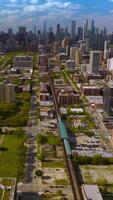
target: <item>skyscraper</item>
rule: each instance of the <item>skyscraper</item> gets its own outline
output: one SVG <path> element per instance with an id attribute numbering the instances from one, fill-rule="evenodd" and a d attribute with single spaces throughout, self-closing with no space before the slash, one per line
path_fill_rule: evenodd
<path id="1" fill-rule="evenodd" d="M 104 90 L 104 109 L 105 111 L 108 116 L 113 116 L 113 83 L 108 83 L 108 84 Z"/>
<path id="2" fill-rule="evenodd" d="M 44 21 L 43 30 L 43 34 L 46 35 L 46 25 L 47 27 L 46 21 Z"/>
<path id="3" fill-rule="evenodd" d="M 100 58 L 100 51 L 91 51 L 90 54 L 90 68 L 92 73 L 98 74 L 99 70 Z"/>
<path id="4" fill-rule="evenodd" d="M 26 34 L 26 27 L 24 26 L 20 26 L 19 29 L 19 33 L 24 34 Z"/>
<path id="5" fill-rule="evenodd" d="M 71 37 L 74 41 L 76 37 L 76 22 L 77 21 L 73 20 L 71 26 Z"/>
<path id="6" fill-rule="evenodd" d="M 60 40 L 60 36 L 61 32 L 60 24 L 57 24 L 56 36 L 56 40 Z"/>
<path id="7" fill-rule="evenodd" d="M 106 60 L 108 58 L 109 52 L 108 51 L 109 47 L 109 43 L 110 42 L 106 41 L 104 43 L 104 59 Z"/>
<path id="8" fill-rule="evenodd" d="M 78 40 L 83 40 L 83 28 L 82 27 L 78 27 Z"/>
<path id="9" fill-rule="evenodd" d="M 60 24 L 57 24 L 57 31 L 56 31 L 59 35 L 60 33 Z"/>
<path id="10" fill-rule="evenodd" d="M 34 26 L 34 35 L 36 35 L 37 29 L 36 31 L 36 26 Z"/>
<path id="11" fill-rule="evenodd" d="M 95 31 L 94 20 L 92 20 L 91 23 L 91 34 L 94 35 Z"/>
<path id="12" fill-rule="evenodd" d="M 83 26 L 83 40 L 85 40 L 88 36 L 88 19 L 86 19 Z"/>

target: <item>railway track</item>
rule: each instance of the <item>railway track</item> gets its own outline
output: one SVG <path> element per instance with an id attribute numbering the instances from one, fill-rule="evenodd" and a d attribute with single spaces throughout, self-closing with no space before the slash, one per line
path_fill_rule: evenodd
<path id="1" fill-rule="evenodd" d="M 57 98 L 55 92 L 54 86 L 51 76 L 50 71 L 48 68 L 48 73 L 49 81 L 50 85 L 53 98 L 56 111 L 56 113 L 58 125 L 59 132 L 62 142 L 65 154 L 66 164 L 67 162 L 68 171 L 71 183 L 72 189 L 73 189 L 74 199 L 77 200 L 83 200 L 82 192 L 81 189 L 78 176 L 77 171 L 74 165 L 72 157 L 72 154 L 69 142 L 67 131 L 65 127 L 65 125 L 62 120 L 61 117 L 58 104 Z"/>

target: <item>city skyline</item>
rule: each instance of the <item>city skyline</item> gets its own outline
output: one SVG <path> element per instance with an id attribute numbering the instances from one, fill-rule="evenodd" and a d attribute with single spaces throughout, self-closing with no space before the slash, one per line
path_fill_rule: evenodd
<path id="1" fill-rule="evenodd" d="M 107 27 L 108 31 L 113 31 L 112 20 L 111 20 L 113 16 L 113 1 L 111 0 L 103 0 L 97 1 L 99 0 L 93 0 L 90 2 L 87 0 L 76 0 L 76 2 L 73 0 L 54 0 L 56 1 L 50 0 L 0 0 L 0 8 L 1 6 L 0 13 L 1 18 L 0 25 L 0 29 L 5 31 L 10 27 L 14 28 L 16 30 L 19 25 L 26 25 L 28 29 L 33 29 L 33 26 L 36 25 L 38 29 L 42 28 L 43 26 L 43 22 L 45 19 L 48 23 L 48 27 L 51 26 L 56 26 L 57 22 L 61 24 L 63 26 L 70 25 L 70 21 L 72 20 L 76 20 L 78 24 L 78 26 L 83 24 L 84 19 L 95 19 L 97 26 L 103 28 L 103 25 Z"/>

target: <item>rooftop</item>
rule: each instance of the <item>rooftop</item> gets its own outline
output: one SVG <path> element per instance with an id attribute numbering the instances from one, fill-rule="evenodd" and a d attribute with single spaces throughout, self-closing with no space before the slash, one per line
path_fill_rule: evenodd
<path id="1" fill-rule="evenodd" d="M 87 199 L 88 200 L 103 200 L 103 199 L 97 185 L 84 185 L 82 186 L 83 188 L 82 187 L 84 194 Z"/>

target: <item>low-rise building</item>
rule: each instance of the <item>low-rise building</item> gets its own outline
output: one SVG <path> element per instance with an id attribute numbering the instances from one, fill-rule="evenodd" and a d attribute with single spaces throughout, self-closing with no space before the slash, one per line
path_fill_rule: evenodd
<path id="1" fill-rule="evenodd" d="M 32 68 L 33 66 L 33 56 L 15 56 L 13 60 L 13 66 L 17 68 Z"/>
<path id="2" fill-rule="evenodd" d="M 62 91 L 58 93 L 58 99 L 57 97 L 59 105 L 62 106 L 71 105 L 80 103 L 79 102 L 79 94 L 72 92 L 70 92 Z"/>
<path id="3" fill-rule="evenodd" d="M 97 185 L 82 185 L 82 189 L 84 200 L 103 200 L 102 196 Z"/>
<path id="4" fill-rule="evenodd" d="M 82 86 L 81 89 L 82 93 L 87 96 L 101 96 L 102 92 L 101 88 L 96 86 Z"/>

